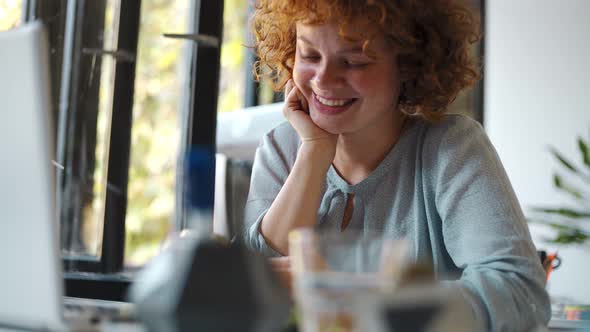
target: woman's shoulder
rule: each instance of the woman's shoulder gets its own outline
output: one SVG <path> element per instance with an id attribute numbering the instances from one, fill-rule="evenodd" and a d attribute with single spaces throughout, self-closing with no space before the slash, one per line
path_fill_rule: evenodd
<path id="1" fill-rule="evenodd" d="M 287 141 L 298 141 L 298 137 L 297 133 L 288 121 L 284 121 L 279 124 L 270 130 L 264 135 L 275 139 L 279 139 Z"/>
<path id="2" fill-rule="evenodd" d="M 468 116 L 460 114 L 445 114 L 440 121 L 426 124 L 427 132 L 431 135 L 441 137 L 441 138 L 450 134 L 462 134 L 479 132 L 483 132 L 483 128 L 479 122 Z"/>
<path id="3" fill-rule="evenodd" d="M 449 114 L 443 116 L 441 120 L 437 122 L 430 122 L 422 121 L 418 136 L 418 148 L 423 160 L 438 166 L 445 164 L 444 160 L 451 161 L 460 158 L 470 158 L 484 151 L 492 149 L 492 145 L 484 129 L 480 123 L 468 116 L 456 114 Z"/>
<path id="4" fill-rule="evenodd" d="M 300 140 L 298 134 L 288 121 L 285 121 L 270 130 L 265 134 L 261 143 L 262 144 L 270 142 L 279 147 L 285 147 L 294 146 L 295 148 L 300 144 Z"/>
<path id="5" fill-rule="evenodd" d="M 259 151 L 283 160 L 293 163 L 297 153 L 300 144 L 300 140 L 298 134 L 289 122 L 285 121 L 275 127 L 266 133 L 262 138 L 259 145 Z"/>
<path id="6" fill-rule="evenodd" d="M 423 132 L 425 143 L 429 146 L 456 146 L 465 143 L 487 143 L 488 141 L 485 131 L 481 124 L 472 118 L 461 114 L 445 114 L 439 122 L 423 122 Z"/>

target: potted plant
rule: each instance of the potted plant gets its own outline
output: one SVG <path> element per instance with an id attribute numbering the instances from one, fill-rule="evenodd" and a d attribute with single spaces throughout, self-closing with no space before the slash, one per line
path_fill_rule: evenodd
<path id="1" fill-rule="evenodd" d="M 550 150 L 554 157 L 572 177 L 567 179 L 559 172 L 554 173 L 553 178 L 553 183 L 555 188 L 571 197 L 573 202 L 576 207 L 536 207 L 534 210 L 542 214 L 554 216 L 547 224 L 557 231 L 556 236 L 548 241 L 561 244 L 584 243 L 590 236 L 589 232 L 580 227 L 580 221 L 585 221 L 590 222 L 590 192 L 584 187 L 590 188 L 590 141 L 586 142 L 579 136 L 577 142 L 583 165 L 584 166 L 580 167 L 564 157 L 556 148 L 551 147 Z"/>
<path id="2" fill-rule="evenodd" d="M 547 242 L 561 245 L 584 244 L 590 237 L 589 228 L 582 226 L 585 224 L 590 226 L 590 140 L 586 141 L 581 137 L 577 137 L 578 150 L 581 156 L 581 161 L 577 164 L 568 159 L 554 147 L 550 147 L 550 151 L 563 170 L 553 173 L 553 184 L 556 189 L 568 196 L 573 204 L 567 206 L 549 207 L 536 207 L 532 210 L 538 213 L 529 221 L 545 224 L 555 230 L 554 236 L 544 240 Z M 548 279 L 551 271 L 559 266 L 560 260 L 556 253 L 550 254 L 540 250 L 540 254 Z"/>

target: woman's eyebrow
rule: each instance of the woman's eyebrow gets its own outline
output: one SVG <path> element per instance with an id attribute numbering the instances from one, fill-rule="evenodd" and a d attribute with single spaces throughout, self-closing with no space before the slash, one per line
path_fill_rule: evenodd
<path id="1" fill-rule="evenodd" d="M 351 46 L 353 47 L 343 49 L 338 51 L 337 53 L 345 54 L 353 53 L 357 53 L 364 54 L 362 46 Z M 303 36 L 299 36 L 298 35 L 297 40 L 301 41 L 309 46 L 314 47 L 313 43 L 310 40 Z"/>

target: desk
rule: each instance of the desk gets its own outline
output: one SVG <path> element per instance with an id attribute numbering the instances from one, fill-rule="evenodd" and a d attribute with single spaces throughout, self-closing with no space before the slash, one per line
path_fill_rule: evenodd
<path id="1" fill-rule="evenodd" d="M 549 322 L 548 331 L 568 331 L 577 330 L 590 331 L 590 321 L 576 321 L 560 319 L 553 319 Z"/>
<path id="2" fill-rule="evenodd" d="M 590 322 L 580 321 L 556 320 L 552 320 L 549 324 L 547 331 L 551 332 L 568 331 L 590 331 Z M 111 324 L 106 326 L 99 331 L 120 332 L 143 332 L 146 330 L 139 324 L 126 324 L 121 323 L 117 324 Z M 0 332 L 4 332 L 1 329 Z"/>
<path id="3" fill-rule="evenodd" d="M 91 326 L 85 329 L 76 329 L 70 330 L 73 332 L 121 332 L 146 332 L 146 330 L 141 324 L 135 323 L 103 323 L 95 326 Z M 27 330 L 12 328 L 6 328 L 0 326 L 0 332 L 22 332 Z M 32 329 L 31 332 L 35 332 Z"/>
<path id="4" fill-rule="evenodd" d="M 85 332 L 95 331 L 100 332 L 145 332 L 146 330 L 141 324 L 135 323 L 116 323 L 106 322 L 96 326 L 96 329 L 85 330 Z M 590 322 L 560 320 L 559 320 L 551 320 L 548 328 L 546 331 L 550 332 L 569 331 L 590 331 Z M 23 332 L 19 329 L 12 329 L 0 327 L 0 332 Z M 538 330 L 537 332 L 542 332 L 542 330 Z"/>

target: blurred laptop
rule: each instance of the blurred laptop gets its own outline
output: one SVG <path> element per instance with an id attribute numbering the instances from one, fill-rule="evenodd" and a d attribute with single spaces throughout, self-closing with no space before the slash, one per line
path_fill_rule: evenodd
<path id="1" fill-rule="evenodd" d="M 66 330 L 73 325 L 84 325 L 90 322 L 85 318 L 97 319 L 74 304 L 101 306 L 99 300 L 67 299 L 68 306 L 74 310 L 65 310 L 62 268 L 58 237 L 58 220 L 54 202 L 55 186 L 54 182 L 55 170 L 51 163 L 54 153 L 54 132 L 50 115 L 51 105 L 48 44 L 44 26 L 36 21 L 5 32 L 0 32 L 0 106 L 2 117 L 0 121 L 0 230 L 0 264 L 2 268 L 0 275 L 0 329 L 4 327 L 49 330 Z"/>

